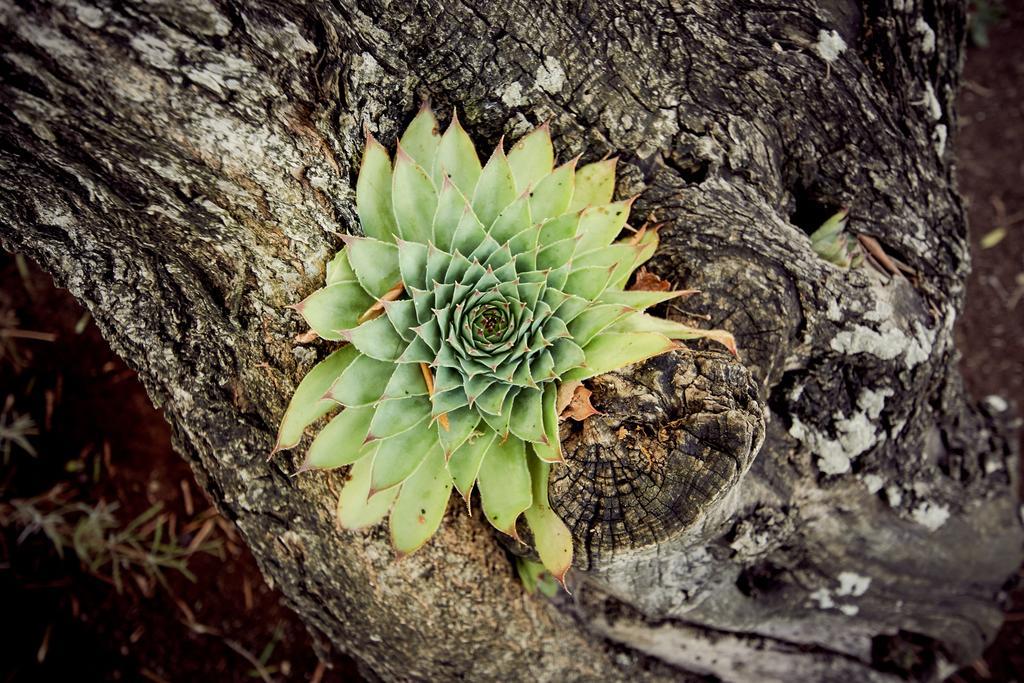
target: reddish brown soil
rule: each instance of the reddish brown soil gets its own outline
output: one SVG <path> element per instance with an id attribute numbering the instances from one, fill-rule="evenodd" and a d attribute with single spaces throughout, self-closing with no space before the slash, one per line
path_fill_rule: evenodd
<path id="1" fill-rule="evenodd" d="M 968 285 L 966 307 L 958 327 L 958 345 L 963 355 L 961 366 L 969 390 L 978 398 L 994 394 L 1007 398 L 1020 410 L 1024 405 L 1024 96 L 1024 0 L 1009 0 L 1005 5 L 1005 16 L 990 32 L 991 46 L 969 50 L 965 68 L 965 86 L 960 97 L 961 118 L 958 144 L 960 188 L 968 203 L 973 269 Z M 982 661 L 952 677 L 952 681 L 1011 681 L 1024 679 L 1024 588 L 1019 587 L 1007 598 L 1007 621 Z M 981 239 L 1000 227 L 1007 235 L 995 245 L 984 249 Z"/>
<path id="2" fill-rule="evenodd" d="M 176 570 L 165 571 L 168 585 L 130 579 L 120 595 L 112 585 L 85 572 L 71 552 L 62 561 L 42 534 L 18 543 L 16 528 L 0 529 L 0 681 L 121 680 L 182 681 L 260 681 L 261 675 L 245 656 L 258 659 L 272 646 L 261 673 L 275 680 L 360 681 L 350 661 L 338 657 L 335 670 L 322 671 L 305 628 L 262 579 L 254 561 L 229 524 L 214 514 L 184 461 L 171 449 L 169 428 L 161 413 L 153 408 L 135 374 L 112 353 L 91 321 L 79 335 L 74 329 L 85 313 L 66 291 L 56 289 L 48 277 L 30 265 L 27 275 L 20 273 L 13 258 L 0 251 L 0 311 L 16 310 L 19 330 L 56 332 L 55 342 L 17 340 L 20 367 L 15 367 L 9 354 L 0 355 L 0 410 L 9 395 L 14 397 L 14 410 L 34 416 L 41 434 L 30 438 L 39 456 L 33 457 L 15 448 L 6 466 L 0 456 L 0 501 L 35 496 L 64 481 L 82 502 L 118 501 L 117 517 L 123 524 L 159 502 L 172 514 L 182 546 L 202 532 L 223 545 L 224 559 L 197 552 L 187 565 L 198 579 L 193 583 Z"/>
<path id="3" fill-rule="evenodd" d="M 252 558 L 227 524 L 213 521 L 210 536 L 225 545 L 225 559 L 196 554 L 189 563 L 197 582 L 168 571 L 169 586 L 131 584 L 122 592 L 83 571 L 73 556 L 60 560 L 44 538 L 35 536 L 18 545 L 16 529 L 0 530 L 0 679 L 7 681 L 78 680 L 259 681 L 261 676 L 238 650 L 259 658 L 272 645 L 262 673 L 276 680 L 359 681 L 351 661 L 338 657 L 333 670 L 320 670 L 309 636 L 295 616 L 280 603 L 280 595 L 265 585 Z M 16 410 L 36 416 L 42 434 L 33 438 L 39 457 L 16 452 L 7 466 L 0 464 L 0 499 L 37 495 L 64 480 L 75 487 L 82 501 L 119 501 L 119 519 L 126 521 L 158 501 L 176 516 L 176 524 L 185 545 L 200 531 L 209 507 L 183 461 L 171 450 L 168 425 L 151 405 L 136 377 L 111 352 L 91 323 L 79 334 L 73 329 L 84 313 L 79 304 L 33 268 L 23 277 L 11 257 L 0 254 L 0 308 L 17 310 L 21 329 L 58 333 L 56 342 L 19 341 L 22 368 L 13 368 L 9 357 L 0 356 L 0 405 L 13 394 Z M 1007 17 L 990 31 L 991 47 L 969 51 L 958 145 L 961 188 L 968 200 L 974 263 L 959 339 L 967 384 L 976 397 L 998 394 L 1024 406 L 1024 103 L 1021 98 L 1024 52 L 1024 0 L 1008 2 Z M 1007 603 L 1009 619 L 983 660 L 955 674 L 952 681 L 1009 681 L 1024 678 L 1024 591 L 1017 589 Z M 981 249 L 981 237 L 1002 226 L 1007 234 L 994 248 Z M 191 515 L 186 508 L 186 487 L 192 499 Z M 48 423 L 47 395 L 52 396 Z"/>

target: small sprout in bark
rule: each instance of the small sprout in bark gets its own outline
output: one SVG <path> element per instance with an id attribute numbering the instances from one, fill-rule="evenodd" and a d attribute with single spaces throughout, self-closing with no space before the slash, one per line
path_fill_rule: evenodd
<path id="1" fill-rule="evenodd" d="M 849 211 L 845 207 L 825 221 L 810 237 L 812 248 L 823 259 L 843 268 L 849 268 L 859 266 L 863 259 L 856 237 L 846 232 Z"/>
<path id="2" fill-rule="evenodd" d="M 546 570 L 543 564 L 518 556 L 515 560 L 518 575 L 527 593 L 533 593 L 537 591 L 548 597 L 554 597 L 558 590 L 559 585 L 550 572 Z"/>
<path id="3" fill-rule="evenodd" d="M 362 528 L 389 516 L 393 544 L 400 553 L 412 553 L 430 538 L 441 523 L 452 488 L 467 500 L 477 487 L 486 519 L 498 530 L 515 537 L 517 520 L 524 515 L 545 570 L 560 582 L 572 561 L 572 535 L 546 502 L 550 463 L 560 462 L 558 388 L 676 349 L 679 340 L 706 337 L 734 347 L 728 332 L 700 330 L 645 314 L 644 309 L 686 292 L 625 290 L 634 271 L 655 253 L 657 230 L 642 230 L 620 239 L 633 200 L 613 201 L 614 162 L 605 161 L 577 168 L 575 160 L 556 167 L 547 125 L 535 129 L 506 152 L 500 143 L 484 164 L 456 117 L 441 135 L 433 112 L 425 106 L 402 136 L 394 156 L 368 135 L 356 189 L 356 206 L 364 236 L 345 236 L 345 248 L 329 263 L 326 284 L 296 307 L 318 336 L 347 343 L 314 367 L 300 384 L 282 421 L 276 450 L 295 447 L 307 427 L 336 408 L 342 409 L 311 442 L 304 469 L 353 466 L 337 507 L 341 527 Z"/>

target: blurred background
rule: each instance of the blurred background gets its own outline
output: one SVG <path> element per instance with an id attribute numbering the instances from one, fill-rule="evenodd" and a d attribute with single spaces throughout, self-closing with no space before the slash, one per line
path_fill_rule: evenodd
<path id="1" fill-rule="evenodd" d="M 0 616 L 0 681 L 88 680 L 105 681 L 361 681 L 351 660 L 335 656 L 332 668 L 318 661 L 310 635 L 263 578 L 234 528 L 210 506 L 187 465 L 172 450 L 170 428 L 151 404 L 135 373 L 114 355 L 81 305 L 27 259 L 0 251 Z M 1024 98 L 1024 0 L 973 2 L 957 144 L 959 185 L 968 207 L 974 267 L 958 332 L 964 378 L 976 399 L 996 394 L 1024 406 Z M 1024 588 L 1008 586 L 1005 625 L 985 656 L 948 679 L 955 682 L 1024 680 Z"/>

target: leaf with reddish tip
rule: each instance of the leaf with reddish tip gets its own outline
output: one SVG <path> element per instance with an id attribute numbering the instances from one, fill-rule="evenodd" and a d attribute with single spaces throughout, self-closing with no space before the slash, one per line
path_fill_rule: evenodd
<path id="1" fill-rule="evenodd" d="M 550 507 L 547 494 L 550 465 L 536 457 L 528 457 L 528 465 L 531 479 L 532 495 L 532 504 L 525 512 L 526 521 L 533 535 L 534 545 L 543 564 L 564 587 L 564 577 L 572 562 L 573 554 L 573 545 L 571 533 L 566 526 Z"/>
<path id="2" fill-rule="evenodd" d="M 511 168 L 500 143 L 483 169 L 472 198 L 472 209 L 481 224 L 486 228 L 490 226 L 505 207 L 512 203 L 518 195 Z"/>
<path id="3" fill-rule="evenodd" d="M 584 366 L 569 371 L 563 376 L 562 380 L 584 379 L 615 370 L 677 348 L 677 344 L 662 334 L 651 332 L 638 332 L 624 333 L 606 332 L 594 338 L 584 349 L 586 360 Z"/>
<path id="4" fill-rule="evenodd" d="M 315 291 L 311 295 L 294 307 L 302 315 L 308 325 L 322 338 L 334 341 L 342 340 L 343 336 L 340 331 L 355 326 L 360 316 L 373 302 L 373 298 L 368 295 L 360 284 L 353 282 L 340 282 Z"/>
<path id="5" fill-rule="evenodd" d="M 376 452 L 371 452 L 359 459 L 353 465 L 338 500 L 336 516 L 339 525 L 345 529 L 356 530 L 376 525 L 387 515 L 398 492 L 396 488 L 370 496 L 370 479 Z"/>
<path id="6" fill-rule="evenodd" d="M 478 477 L 478 484 L 484 513 L 490 523 L 497 529 L 508 535 L 516 536 L 515 526 L 518 516 L 532 504 L 532 497 L 529 470 L 527 466 L 525 444 L 522 440 L 513 436 L 503 439 L 499 436 L 485 455 L 481 464 Z"/>
<path id="7" fill-rule="evenodd" d="M 385 241 L 392 241 L 397 232 L 391 201 L 392 171 L 390 159 L 386 150 L 373 136 L 368 134 L 356 187 L 356 204 L 361 226 L 366 236 Z"/>
<path id="8" fill-rule="evenodd" d="M 428 170 L 433 168 L 435 158 L 441 138 L 438 121 L 428 103 L 425 102 L 404 132 L 399 142 L 399 146 L 423 169 Z"/>
<path id="9" fill-rule="evenodd" d="M 517 192 L 522 192 L 553 172 L 554 157 L 549 128 L 546 122 L 521 139 L 513 146 L 508 155 L 508 162 L 513 174 Z"/>
<path id="10" fill-rule="evenodd" d="M 658 333 L 670 339 L 681 340 L 708 339 L 716 342 L 724 346 L 734 355 L 739 355 L 733 335 L 723 330 L 694 328 L 675 321 L 668 320 L 641 313 L 634 313 L 617 322 L 611 329 L 617 332 L 634 333 Z"/>
<path id="11" fill-rule="evenodd" d="M 392 193 L 392 203 L 400 237 L 405 240 L 425 244 L 432 240 L 432 225 L 438 202 L 437 192 L 427 173 L 400 146 L 397 153 L 393 176 Z"/>
<path id="12" fill-rule="evenodd" d="M 452 481 L 445 466 L 443 452 L 439 445 L 435 442 L 417 469 L 402 485 L 390 517 L 390 528 L 392 543 L 399 552 L 410 553 L 422 546 L 436 531 L 445 513 L 452 486 Z"/>
<path id="13" fill-rule="evenodd" d="M 435 185 L 441 188 L 446 177 L 465 196 L 471 196 L 479 179 L 482 167 L 473 142 L 462 127 L 455 113 L 452 120 L 441 139 L 433 167 L 433 177 Z"/>
<path id="14" fill-rule="evenodd" d="M 362 451 L 366 435 L 374 414 L 373 408 L 369 406 L 346 408 L 331 420 L 312 442 L 303 467 L 325 469 L 338 467 L 354 463 L 364 452 Z"/>
<path id="15" fill-rule="evenodd" d="M 309 425 L 336 407 L 335 403 L 323 397 L 325 393 L 337 378 L 359 354 L 353 346 L 345 346 L 332 353 L 308 372 L 297 388 L 286 410 L 280 426 L 274 452 L 294 447 L 301 439 L 304 431 Z"/>
<path id="16" fill-rule="evenodd" d="M 343 247 L 327 265 L 326 270 L 326 285 L 332 285 L 340 282 L 353 281 L 359 280 L 348 259 L 347 250 Z"/>
<path id="17" fill-rule="evenodd" d="M 573 197 L 569 207 L 569 211 L 578 211 L 590 206 L 595 206 L 609 203 L 613 195 L 615 182 L 615 171 L 617 159 L 613 158 L 583 166 L 575 172 L 575 176 Z"/>
<path id="18" fill-rule="evenodd" d="M 628 306 L 639 311 L 649 307 L 675 298 L 694 294 L 697 290 L 655 291 L 624 291 L 606 290 L 600 297 L 600 303 L 619 304 Z"/>

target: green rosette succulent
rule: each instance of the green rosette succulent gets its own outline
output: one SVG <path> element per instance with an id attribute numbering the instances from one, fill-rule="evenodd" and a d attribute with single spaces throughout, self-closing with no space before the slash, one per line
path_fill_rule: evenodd
<path id="1" fill-rule="evenodd" d="M 304 468 L 352 467 L 338 503 L 340 524 L 353 530 L 375 524 L 389 514 L 392 543 L 402 554 L 416 550 L 438 530 L 453 486 L 467 501 L 476 486 L 485 516 L 496 529 L 515 538 L 519 517 L 524 516 L 543 566 L 561 581 L 572 560 L 572 535 L 547 503 L 550 464 L 560 462 L 558 398 L 562 383 L 583 380 L 677 348 L 677 340 L 708 336 L 730 345 L 728 333 L 700 330 L 645 314 L 644 309 L 682 294 L 674 291 L 632 291 L 627 288 L 632 272 L 652 256 L 658 243 L 656 230 L 629 231 L 621 240 L 633 200 L 613 201 L 615 160 L 606 160 L 576 168 L 576 160 L 556 167 L 547 125 L 535 129 L 505 153 L 501 142 L 484 165 L 456 116 L 442 136 L 434 113 L 425 105 L 401 137 L 393 163 L 383 145 L 368 135 L 356 190 L 357 210 L 364 236 L 345 236 L 345 246 L 327 266 L 327 284 L 296 306 L 315 333 L 324 339 L 348 342 L 313 368 L 299 385 L 281 424 L 276 451 L 295 446 L 308 426 L 334 409 L 341 408 L 312 441 Z"/>

